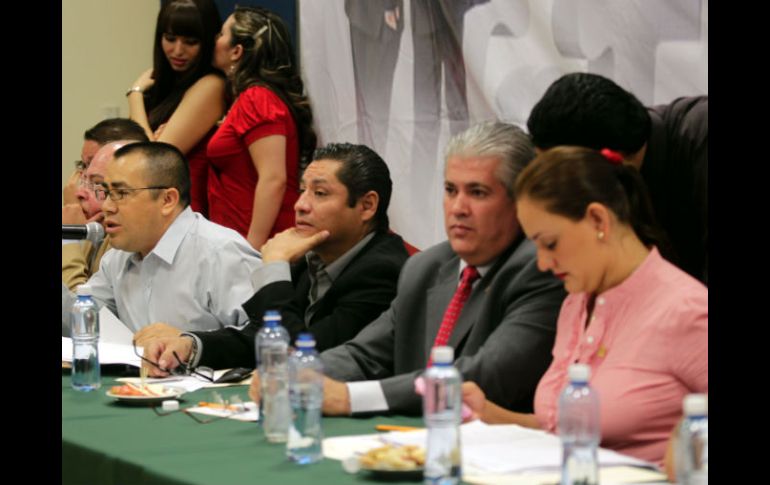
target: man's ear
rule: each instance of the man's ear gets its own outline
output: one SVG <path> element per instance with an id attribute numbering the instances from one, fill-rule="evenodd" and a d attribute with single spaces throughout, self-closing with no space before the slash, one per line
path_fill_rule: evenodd
<path id="1" fill-rule="evenodd" d="M 172 188 L 165 189 L 163 194 L 161 197 L 162 199 L 161 212 L 164 216 L 168 216 L 174 211 L 180 200 L 180 195 L 177 189 L 172 187 Z"/>
<path id="2" fill-rule="evenodd" d="M 372 189 L 359 198 L 359 202 L 361 206 L 361 215 L 362 221 L 367 222 L 374 219 L 379 205 L 379 194 Z"/>

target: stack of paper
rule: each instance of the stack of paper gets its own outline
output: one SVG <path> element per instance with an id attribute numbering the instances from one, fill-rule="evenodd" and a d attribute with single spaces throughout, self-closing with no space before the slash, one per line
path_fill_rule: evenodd
<path id="1" fill-rule="evenodd" d="M 477 420 L 461 426 L 461 440 L 463 464 L 463 480 L 470 483 L 491 484 L 527 484 L 558 483 L 561 463 L 561 444 L 558 437 L 541 430 L 535 430 L 515 425 L 487 425 Z M 323 445 L 324 455 L 329 458 L 342 460 L 354 454 L 363 453 L 384 443 L 399 445 L 411 444 L 425 447 L 427 430 L 405 432 L 394 432 L 377 435 L 345 436 L 325 439 Z M 601 484 L 619 483 L 661 482 L 666 479 L 653 464 L 603 448 L 598 450 Z"/>
<path id="2" fill-rule="evenodd" d="M 487 425 L 477 420 L 461 426 L 461 441 L 464 466 L 489 473 L 512 473 L 533 470 L 559 469 L 561 465 L 561 445 L 558 437 L 544 431 L 526 428 L 516 425 Z M 599 449 L 598 458 L 600 466 L 612 466 L 625 465 L 647 467 L 655 467 L 650 463 L 606 449 Z M 401 445 L 407 444 L 426 445 L 427 430 L 405 432 L 392 432 L 382 438 L 388 442 Z"/>
<path id="3" fill-rule="evenodd" d="M 117 344 L 106 342 L 100 340 L 98 344 L 99 356 L 99 360 L 100 364 L 126 364 L 138 367 L 141 367 L 141 359 L 135 353 L 132 345 Z M 62 337 L 62 362 L 72 362 L 72 339 L 68 337 Z M 144 351 L 141 347 L 136 349 L 140 354 Z"/>
<path id="4" fill-rule="evenodd" d="M 133 332 L 105 306 L 99 312 L 99 360 L 101 364 L 126 364 L 141 367 L 141 360 L 133 350 Z M 70 337 L 62 337 L 62 362 L 72 362 L 72 342 Z M 139 346 L 136 352 L 142 353 L 143 349 Z"/>

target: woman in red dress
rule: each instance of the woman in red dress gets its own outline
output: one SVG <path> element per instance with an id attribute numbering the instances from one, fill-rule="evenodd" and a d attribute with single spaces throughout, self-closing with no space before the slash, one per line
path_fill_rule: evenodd
<path id="1" fill-rule="evenodd" d="M 274 234 L 294 225 L 294 206 L 299 194 L 298 183 L 300 164 L 307 164 L 317 143 L 312 124 L 312 112 L 298 71 L 288 30 L 281 18 L 266 9 L 250 7 L 237 7 L 224 24 L 216 41 L 214 66 L 225 72 L 235 101 L 209 143 L 207 152 L 212 168 L 209 174 L 209 216 L 212 221 L 237 230 L 257 249 Z"/>

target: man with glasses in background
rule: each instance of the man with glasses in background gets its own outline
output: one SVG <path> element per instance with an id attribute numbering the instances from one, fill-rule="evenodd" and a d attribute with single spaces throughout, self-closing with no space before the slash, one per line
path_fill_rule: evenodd
<path id="1" fill-rule="evenodd" d="M 64 206 L 62 210 L 62 224 L 85 224 L 89 222 L 101 222 L 102 216 L 101 210 L 103 199 L 98 197 L 95 191 L 103 182 L 106 165 L 120 147 L 135 141 L 123 140 L 108 143 L 100 148 L 92 158 L 88 166 L 82 173 L 75 193 L 78 203 Z M 88 240 L 77 241 L 67 240 L 62 240 L 62 281 L 70 291 L 74 291 L 78 285 L 85 283 L 91 275 L 97 271 L 102 257 L 107 250 L 111 248 L 109 237 L 105 237 L 97 248 Z"/>
<path id="2" fill-rule="evenodd" d="M 117 150 L 112 159 L 107 162 L 102 185 L 95 187 L 95 197 L 102 200 L 103 224 L 113 247 L 104 255 L 99 270 L 86 282 L 92 287 L 93 297 L 100 306 L 106 305 L 130 329 L 135 332 L 153 323 L 162 322 L 175 329 L 176 336 L 184 330 L 214 330 L 231 325 L 240 326 L 246 323 L 247 317 L 240 305 L 253 294 L 250 275 L 262 263 L 259 255 L 238 232 L 210 222 L 190 208 L 190 184 L 188 164 L 181 152 L 172 145 L 158 142 L 141 142 L 127 145 Z M 68 313 L 75 296 L 62 285 L 62 335 L 68 336 Z M 142 339 L 137 339 L 137 345 L 143 345 Z"/>
<path id="3" fill-rule="evenodd" d="M 137 122 L 127 118 L 110 118 L 102 121 L 85 131 L 80 160 L 75 161 L 75 169 L 69 177 L 62 194 L 63 202 L 65 206 L 78 204 L 76 193 L 81 177 L 90 164 L 97 151 L 106 144 L 110 142 L 122 140 L 150 141 L 144 130 Z"/>
<path id="4" fill-rule="evenodd" d="M 77 225 L 101 221 L 101 201 L 96 199 L 93 189 L 94 185 L 101 182 L 106 164 L 116 150 L 127 143 L 135 141 L 149 141 L 143 129 L 134 121 L 122 117 L 104 120 L 85 132 L 81 155 L 81 159 L 76 162 L 76 169 L 63 191 L 62 224 Z M 109 247 L 109 238 L 105 238 L 98 248 L 89 241 L 62 240 L 62 281 L 72 292 L 80 284 L 85 283 L 88 278 L 98 270 L 101 257 Z"/>

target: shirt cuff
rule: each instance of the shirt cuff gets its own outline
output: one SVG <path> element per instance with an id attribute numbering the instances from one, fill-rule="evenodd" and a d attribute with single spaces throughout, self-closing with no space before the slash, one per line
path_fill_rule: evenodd
<path id="1" fill-rule="evenodd" d="M 67 244 L 76 244 L 80 242 L 79 240 L 67 239 L 62 239 L 62 246 L 66 245 Z"/>
<path id="2" fill-rule="evenodd" d="M 196 335 L 188 332 L 184 332 L 179 335 L 182 336 L 189 337 L 194 340 L 197 346 L 197 351 L 193 361 L 187 363 L 188 367 L 192 369 L 195 369 L 200 361 L 201 356 L 203 352 L 203 348 L 201 339 Z"/>
<path id="3" fill-rule="evenodd" d="M 366 381 L 350 382 L 346 383 L 349 392 L 351 411 L 352 414 L 358 413 L 388 411 L 388 407 L 380 381 Z"/>
<path id="4" fill-rule="evenodd" d="M 269 284 L 280 281 L 291 281 L 291 273 L 289 263 L 285 261 L 275 261 L 259 266 L 252 274 L 251 279 L 254 291 L 258 291 Z"/>

